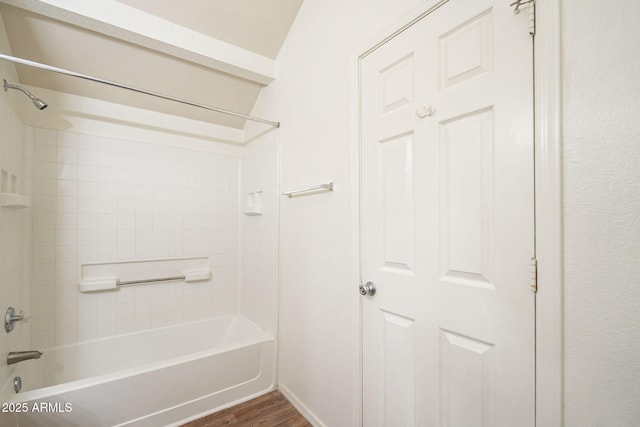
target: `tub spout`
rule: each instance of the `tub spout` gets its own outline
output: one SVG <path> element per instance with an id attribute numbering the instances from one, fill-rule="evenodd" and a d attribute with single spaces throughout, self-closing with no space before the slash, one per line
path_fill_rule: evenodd
<path id="1" fill-rule="evenodd" d="M 39 359 L 44 353 L 40 351 L 19 351 L 17 352 L 9 352 L 7 358 L 7 365 L 14 364 L 26 360 L 35 359 Z"/>

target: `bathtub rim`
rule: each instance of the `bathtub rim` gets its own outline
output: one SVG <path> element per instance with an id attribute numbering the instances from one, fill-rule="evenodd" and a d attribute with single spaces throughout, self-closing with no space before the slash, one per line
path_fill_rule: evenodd
<path id="1" fill-rule="evenodd" d="M 105 341 L 117 338 L 140 334 L 147 332 L 186 326 L 197 323 L 206 323 L 217 319 L 242 317 L 253 324 L 257 332 L 255 336 L 232 342 L 228 344 L 162 360 L 93 376 L 16 393 L 13 389 L 13 378 L 20 375 L 20 366 L 11 373 L 0 391 L 4 403 L 16 403 L 47 398 L 71 390 L 81 390 L 99 384 L 149 372 L 171 366 L 235 350 L 252 345 L 256 345 L 276 340 L 271 334 L 263 330 L 251 320 L 240 314 L 215 317 L 140 331 L 136 331 L 112 336 L 83 341 L 77 343 L 51 347 L 42 351 L 49 351 L 72 348 L 79 345 Z M 37 361 L 27 361 L 27 363 L 37 363 Z"/>

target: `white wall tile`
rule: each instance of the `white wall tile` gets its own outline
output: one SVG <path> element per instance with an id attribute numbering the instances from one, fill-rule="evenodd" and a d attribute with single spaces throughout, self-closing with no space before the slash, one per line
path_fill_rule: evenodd
<path id="1" fill-rule="evenodd" d="M 96 213 L 100 212 L 100 199 L 97 197 L 78 197 L 78 212 L 83 213 Z"/>
<path id="2" fill-rule="evenodd" d="M 33 229 L 56 229 L 56 220 L 57 216 L 54 214 L 42 212 L 34 212 L 32 216 L 32 223 Z"/>
<path id="3" fill-rule="evenodd" d="M 113 261 L 117 259 L 117 248 L 116 244 L 106 244 L 98 246 L 98 261 Z"/>
<path id="4" fill-rule="evenodd" d="M 57 146 L 60 148 L 67 148 L 78 149 L 79 143 L 79 134 L 67 132 L 59 131 L 57 133 Z"/>
<path id="5" fill-rule="evenodd" d="M 55 276 L 56 280 L 71 279 L 78 281 L 78 272 L 77 267 L 75 262 L 69 262 L 65 263 L 57 263 L 55 267 L 56 267 L 56 274 Z"/>
<path id="6" fill-rule="evenodd" d="M 135 257 L 135 244 L 123 244 L 119 243 L 116 248 L 117 254 L 117 259 L 119 260 L 123 260 L 134 259 Z"/>
<path id="7" fill-rule="evenodd" d="M 98 245 L 98 230 L 96 226 L 95 228 L 91 228 L 83 229 L 78 230 L 78 239 L 77 243 L 81 246 L 94 245 Z"/>
<path id="8" fill-rule="evenodd" d="M 37 247 L 33 247 L 32 254 L 32 262 L 35 264 L 39 264 L 48 263 L 53 264 L 55 261 L 55 246 L 39 246 Z"/>
<path id="9" fill-rule="evenodd" d="M 82 166 L 93 166 L 91 167 L 99 166 L 100 160 L 100 155 L 99 151 L 90 150 L 85 148 L 83 143 L 81 144 L 78 152 L 78 164 Z"/>
<path id="10" fill-rule="evenodd" d="M 100 138 L 99 144 L 100 143 L 99 147 L 101 152 L 110 153 L 114 154 L 117 153 L 119 142 L 118 140 L 110 138 Z"/>
<path id="11" fill-rule="evenodd" d="M 120 197 L 117 202 L 117 213 L 121 215 L 133 215 L 136 213 L 135 200 L 127 199 L 123 197 Z"/>
<path id="12" fill-rule="evenodd" d="M 71 213 L 78 212 L 78 197 L 71 197 L 57 196 L 57 207 L 56 211 L 60 213 Z"/>
<path id="13" fill-rule="evenodd" d="M 101 151 L 99 155 L 99 166 L 102 168 L 116 168 L 117 166 L 117 155 L 114 153 L 107 152 Z"/>
<path id="14" fill-rule="evenodd" d="M 69 147 L 59 146 L 57 150 L 57 159 L 58 163 L 72 164 L 74 165 L 78 164 L 79 160 L 79 153 L 77 148 L 73 148 Z"/>
<path id="15" fill-rule="evenodd" d="M 74 229 L 62 228 L 63 227 L 56 229 L 56 245 L 59 246 L 64 246 L 64 247 L 77 245 L 78 237 L 78 231 Z"/>
<path id="16" fill-rule="evenodd" d="M 76 212 L 65 212 L 64 215 L 58 214 L 55 218 L 55 225 L 57 229 L 74 229 L 78 227 L 79 218 L 79 214 Z M 57 244 L 62 244 L 61 242 Z"/>
<path id="17" fill-rule="evenodd" d="M 56 192 L 52 194 L 65 197 L 78 197 L 78 184 L 77 180 L 67 180 L 61 179 L 57 181 Z"/>
<path id="18" fill-rule="evenodd" d="M 56 329 L 55 334 L 55 346 L 69 345 L 74 343 L 78 341 L 77 336 L 77 328 L 73 327 L 74 328 Z"/>
<path id="19" fill-rule="evenodd" d="M 228 313 L 237 305 L 239 254 L 239 160 L 228 156 L 65 132 L 28 128 L 35 142 L 26 165 L 31 167 L 34 198 L 32 243 L 34 267 L 30 272 L 34 279 L 30 300 L 44 314 L 30 337 L 34 342 L 51 345 L 67 344 L 88 339 L 162 326 Z M 184 256 L 206 256 L 229 269 L 220 274 L 217 270 L 213 281 L 192 286 L 183 283 L 138 286 L 92 295 L 78 293 L 80 264 L 102 261 L 126 261 Z M 230 290 L 221 299 L 214 289 Z M 42 332 L 45 327 L 54 331 L 48 338 Z M 46 315 L 50 317 L 49 325 L 45 326 Z"/>
<path id="20" fill-rule="evenodd" d="M 57 152 L 56 145 L 35 144 L 33 147 L 33 156 L 34 160 L 42 162 L 57 162 Z"/>
<path id="21" fill-rule="evenodd" d="M 80 245 L 78 248 L 78 263 L 87 263 L 94 262 L 98 261 L 98 245 L 97 244 L 93 245 Z M 96 238 L 97 240 L 97 233 Z"/>
<path id="22" fill-rule="evenodd" d="M 51 229 L 39 229 L 33 231 L 33 243 L 34 247 L 41 246 L 55 246 L 55 230 Z"/>
<path id="23" fill-rule="evenodd" d="M 40 281 L 33 280 L 31 283 L 31 297 L 35 299 L 36 298 L 40 298 L 55 297 L 56 288 L 54 280 L 50 280 Z"/>
<path id="24" fill-rule="evenodd" d="M 71 262 L 76 261 L 78 252 L 78 246 L 74 245 L 70 246 L 62 246 L 58 245 L 55 249 L 56 257 L 56 262 L 60 263 Z"/>
<path id="25" fill-rule="evenodd" d="M 149 259 L 153 258 L 153 245 L 149 244 L 136 244 L 135 247 L 135 258 L 138 259 Z"/>
<path id="26" fill-rule="evenodd" d="M 57 163 L 53 162 L 35 160 L 34 163 L 33 174 L 34 172 L 34 178 L 43 178 L 56 179 L 58 176 Z"/>
<path id="27" fill-rule="evenodd" d="M 78 325 L 77 332 L 77 342 L 81 342 L 98 338 L 98 332 L 97 323 L 93 322 L 94 323 L 82 323 Z"/>
<path id="28" fill-rule="evenodd" d="M 97 314 L 98 312 L 97 308 L 78 308 L 77 313 L 77 319 L 78 325 L 93 324 L 97 322 L 98 318 Z"/>
<path id="29" fill-rule="evenodd" d="M 99 181 L 99 168 L 93 165 L 82 165 L 82 164 L 78 166 L 78 179 L 82 181 L 86 181 L 95 182 Z"/>
<path id="30" fill-rule="evenodd" d="M 63 180 L 79 180 L 79 166 L 74 164 L 62 163 L 57 163 L 57 178 Z"/>

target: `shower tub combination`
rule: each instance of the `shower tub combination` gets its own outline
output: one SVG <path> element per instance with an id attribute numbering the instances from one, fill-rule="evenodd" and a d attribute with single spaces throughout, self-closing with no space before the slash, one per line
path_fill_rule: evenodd
<path id="1" fill-rule="evenodd" d="M 55 427 L 84 426 L 134 426 L 139 427 L 176 426 L 272 390 L 275 376 L 275 339 L 242 316 L 226 316 L 157 329 L 133 333 L 44 350 L 43 358 L 19 363 L 2 390 L 2 406 L 0 416 L 0 425 L 25 427 L 40 426 Z M 18 395 L 14 392 L 13 378 L 20 375 L 23 385 Z"/>

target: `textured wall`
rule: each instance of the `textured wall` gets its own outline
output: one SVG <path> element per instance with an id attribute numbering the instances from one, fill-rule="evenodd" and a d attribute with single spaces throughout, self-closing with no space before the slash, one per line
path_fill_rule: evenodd
<path id="1" fill-rule="evenodd" d="M 391 21 L 405 15 L 420 2 L 408 0 L 363 1 L 305 0 L 278 58 L 279 78 L 262 92 L 254 113 L 282 121 L 282 127 L 278 130 L 281 148 L 281 191 L 335 181 L 337 191 L 290 199 L 280 196 L 279 386 L 304 405 L 317 422 L 330 426 L 357 426 L 360 415 L 358 359 L 359 355 L 358 326 L 359 311 L 357 242 L 354 237 L 357 226 L 352 182 L 355 172 L 353 105 L 355 92 L 354 58 L 367 41 L 391 25 Z"/>
<path id="2" fill-rule="evenodd" d="M 614 5 L 596 0 L 563 0 L 564 129 L 563 152 L 564 159 L 565 359 L 565 423 L 566 427 L 581 426 L 637 426 L 640 421 L 640 261 L 640 104 L 640 4 L 635 0 L 622 0 Z"/>

